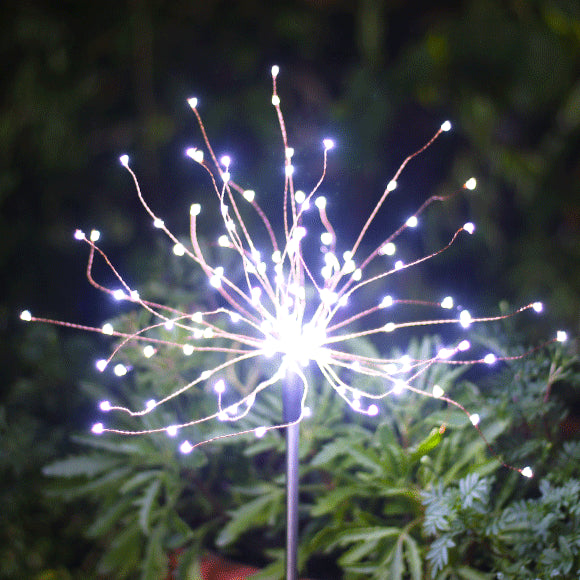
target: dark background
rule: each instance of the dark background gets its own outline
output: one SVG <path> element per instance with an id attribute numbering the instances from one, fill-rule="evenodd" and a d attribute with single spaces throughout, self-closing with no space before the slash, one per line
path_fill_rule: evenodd
<path id="1" fill-rule="evenodd" d="M 69 450 L 69 433 L 87 426 L 91 411 L 76 388 L 94 359 L 95 338 L 22 325 L 17 314 L 25 307 L 38 315 L 97 325 L 114 310 L 84 279 L 86 249 L 72 239 L 75 228 L 103 230 L 106 249 L 131 282 L 162 270 L 160 248 L 117 157 L 129 152 L 148 200 L 179 231 L 186 232 L 185 208 L 212 192 L 183 154 L 184 147 L 202 143 L 186 99 L 195 94 L 216 150 L 232 154 L 239 183 L 270 195 L 281 190 L 282 148 L 270 97 L 270 66 L 280 64 L 280 93 L 304 190 L 319 177 L 321 139 L 330 135 L 337 141 L 325 187 L 331 220 L 352 238 L 403 158 L 423 144 L 447 118 L 455 128 L 408 168 L 390 205 L 381 213 L 379 224 L 390 232 L 430 194 L 452 192 L 473 174 L 478 178 L 479 189 L 430 214 L 417 238 L 417 251 L 438 248 L 468 218 L 478 225 L 478 236 L 415 276 L 412 293 L 436 299 L 451 291 L 480 310 L 494 309 L 502 299 L 515 306 L 541 298 L 548 314 L 529 323 L 528 340 L 551 336 L 556 326 L 577 331 L 580 313 L 580 6 L 576 0 L 485 0 L 428 2 L 319 0 L 218 2 L 142 0 L 88 2 L 18 1 L 0 6 L 0 154 L 1 381 L 0 434 L 5 533 L 42 557 L 59 558 L 55 550 L 43 549 L 59 508 L 39 499 L 41 465 Z"/>

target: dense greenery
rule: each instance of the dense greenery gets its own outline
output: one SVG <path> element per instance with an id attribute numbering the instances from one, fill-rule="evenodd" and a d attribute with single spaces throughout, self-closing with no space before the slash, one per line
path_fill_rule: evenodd
<path id="1" fill-rule="evenodd" d="M 109 524 L 99 519 L 122 498 L 140 501 L 137 510 L 127 503 L 117 515 L 130 523 L 125 539 L 137 559 L 141 535 L 150 539 L 147 563 L 163 567 L 168 550 L 185 545 L 182 563 L 219 538 L 234 557 L 246 551 L 251 516 L 227 519 L 248 502 L 244 491 L 262 480 L 270 517 L 279 513 L 281 439 L 253 456 L 247 442 L 202 451 L 204 465 L 188 465 L 161 441 L 140 441 L 134 454 L 124 455 L 121 447 L 94 450 L 89 461 L 61 465 L 72 504 L 47 493 L 42 467 L 64 457 L 86 454 L 87 439 L 71 439 L 93 421 L 95 397 L 116 387 L 90 375 L 95 352 L 108 352 L 108 345 L 92 338 L 46 328 L 22 328 L 16 317 L 20 310 L 94 324 L 114 313 L 85 283 L 83 254 L 69 239 L 75 227 L 104 229 L 109 250 L 131 281 L 156 279 L 159 297 L 177 282 L 165 270 L 165 255 L 144 241 L 142 220 L 116 161 L 121 152 L 134 153 L 149 199 L 177 224 L 191 197 L 206 195 L 183 163 L 181 152 L 195 133 L 183 100 L 194 93 L 200 96 L 216 144 L 230 149 L 248 178 L 257 176 L 256 189 L 279 191 L 276 122 L 269 116 L 267 71 L 274 61 L 283 67 L 282 95 L 293 142 L 306 146 L 331 132 L 341 141 L 330 176 L 336 216 L 347 215 L 354 198 L 363 216 L 397 163 L 447 117 L 453 121 L 457 132 L 408 174 L 420 200 L 426 192 L 450 191 L 468 175 L 478 176 L 481 193 L 449 206 L 423 229 L 421 244 L 433 248 L 464 215 L 478 224 L 480 235 L 466 256 L 454 254 L 413 281 L 413 291 L 427 297 L 434 284 L 491 310 L 504 297 L 517 304 L 541 297 L 551 314 L 516 338 L 511 328 L 500 345 L 539 342 L 558 324 L 574 330 L 580 308 L 579 145 L 580 137 L 580 9 L 577 0 L 399 2 L 383 0 L 280 0 L 276 2 L 161 0 L 83 2 L 30 0 L 0 5 L 2 77 L 0 81 L 0 269 L 4 286 L 0 302 L 0 499 L 0 578 L 90 578 L 101 556 L 119 544 L 113 512 Z M 448 468 L 442 463 L 431 479 L 416 480 L 426 468 L 408 453 L 438 427 L 427 404 L 400 408 L 414 428 L 408 442 L 395 427 L 393 447 L 409 462 L 397 479 L 431 495 L 406 500 L 409 513 L 424 516 L 444 503 L 450 527 L 429 536 L 421 523 L 399 535 L 408 522 L 381 516 L 367 524 L 399 531 L 377 533 L 373 549 L 384 554 L 383 566 L 398 566 L 400 554 L 411 574 L 416 544 L 424 569 L 437 566 L 428 549 L 437 541 L 448 542 L 449 567 L 479 566 L 481 552 L 495 557 L 487 564 L 517 578 L 505 553 L 543 554 L 543 560 L 527 564 L 530 575 L 544 576 L 544 564 L 573 575 L 574 541 L 569 529 L 575 516 L 563 502 L 574 492 L 578 404 L 571 353 L 550 352 L 485 379 L 468 375 L 459 396 L 507 422 L 495 441 L 510 462 L 540 464 L 538 478 L 522 489 L 495 462 L 482 469 L 483 451 L 468 424 L 450 429 L 423 461 L 434 460 L 450 439 L 475 458 L 438 485 Z M 304 558 L 316 553 L 353 569 L 372 560 L 373 553 L 358 552 L 357 532 L 339 539 L 340 512 L 328 539 L 316 533 L 333 518 L 315 505 L 347 480 L 368 479 L 360 494 L 347 497 L 354 513 L 370 513 L 363 494 L 382 473 L 346 454 L 319 459 L 326 446 L 348 440 L 341 408 L 331 435 L 315 416 L 302 432 L 311 436 L 304 458 L 304 515 L 314 527 L 304 530 Z M 168 388 L 174 375 L 145 367 L 130 386 L 134 396 Z M 353 427 L 359 445 L 390 470 L 377 442 L 386 427 L 371 423 Z M 544 534 L 533 541 L 522 531 L 492 527 L 492 519 L 509 528 L 510 508 Z M 388 229 L 418 203 L 410 196 L 382 217 Z M 279 521 L 254 533 L 268 535 L 268 546 L 281 546 Z M 191 492 L 205 478 L 216 483 L 221 469 L 225 484 L 206 490 L 204 499 Z M 459 509 L 463 492 L 473 486 L 478 495 L 469 509 Z M 108 487 L 101 480 L 123 466 L 128 471 Z M 473 510 L 485 511 L 482 528 L 473 530 Z M 561 506 L 557 518 L 539 518 L 554 505 Z M 394 513 L 405 503 L 399 498 L 391 503 Z M 264 554 L 252 554 L 258 564 L 267 564 Z M 559 429 L 571 440 L 564 447 Z M 231 542 L 219 533 L 229 529 Z"/>

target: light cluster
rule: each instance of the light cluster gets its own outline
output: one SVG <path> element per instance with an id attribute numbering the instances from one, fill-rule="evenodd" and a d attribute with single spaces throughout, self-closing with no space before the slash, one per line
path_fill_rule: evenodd
<path id="1" fill-rule="evenodd" d="M 473 324 L 500 320 L 527 310 L 542 311 L 542 303 L 531 303 L 507 315 L 478 317 L 455 305 L 450 295 L 435 301 L 423 301 L 380 294 L 390 276 L 438 256 L 465 234 L 472 235 L 476 227 L 469 221 L 452 234 L 447 244 L 434 252 L 406 262 L 398 258 L 396 242 L 403 231 L 416 228 L 426 207 L 455 195 L 431 197 L 372 251 L 364 253 L 362 241 L 389 195 L 397 188 L 397 180 L 409 162 L 430 146 L 443 133 L 451 129 L 451 122 L 445 121 L 427 143 L 405 159 L 387 185 L 353 243 L 346 246 L 333 227 L 326 212 L 327 200 L 318 193 L 326 175 L 328 152 L 335 146 L 331 138 L 322 140 L 320 178 L 308 193 L 294 188 L 294 148 L 290 148 L 276 84 L 279 67 L 272 67 L 273 90 L 272 101 L 278 119 L 284 151 L 284 186 L 280 201 L 282 225 L 277 232 L 258 202 L 258 193 L 240 186 L 232 179 L 233 162 L 229 156 L 216 157 L 198 110 L 197 98 L 187 100 L 198 122 L 206 148 L 188 148 L 185 154 L 207 173 L 221 216 L 221 230 L 214 240 L 217 246 L 234 254 L 240 266 L 236 270 L 208 259 L 198 239 L 198 223 L 203 217 L 203 206 L 194 202 L 190 208 L 190 244 L 181 243 L 145 200 L 126 154 L 119 160 L 133 178 L 140 202 L 156 227 L 172 241 L 174 255 L 187 258 L 203 270 L 211 290 L 219 295 L 217 309 L 187 313 L 143 299 L 136 290 L 129 286 L 97 244 L 101 235 L 95 229 L 88 235 L 78 229 L 73 236 L 89 246 L 87 277 L 91 284 L 119 301 L 128 301 L 149 311 L 155 323 L 132 334 L 117 331 L 109 322 L 100 328 L 35 317 L 23 310 L 21 320 L 47 322 L 115 337 L 121 340 L 108 359 L 95 362 L 99 371 L 104 371 L 126 344 L 137 341 L 143 344 L 143 357 L 154 357 L 161 346 L 179 348 L 186 357 L 196 352 L 221 353 L 223 361 L 160 400 L 148 400 L 137 410 L 102 401 L 99 410 L 143 416 L 198 386 L 212 385 L 216 398 L 215 413 L 156 429 L 127 431 L 96 422 L 93 433 L 148 434 L 162 431 L 174 438 L 194 425 L 214 420 L 234 423 L 249 414 L 260 392 L 292 375 L 294 384 L 301 388 L 301 411 L 294 423 L 300 422 L 309 412 L 307 401 L 309 386 L 305 366 L 316 368 L 331 388 L 352 410 L 372 417 L 380 412 L 382 399 L 408 390 L 449 403 L 466 413 L 476 429 L 480 418 L 449 397 L 438 384 L 427 392 L 414 386 L 414 381 L 434 364 L 494 364 L 502 358 L 493 352 L 477 358 L 469 358 L 470 342 L 463 337 L 425 359 L 415 360 L 407 356 L 393 358 L 362 356 L 348 345 L 363 337 L 373 338 L 405 328 L 451 325 L 466 329 Z M 226 405 L 225 370 L 238 364 L 259 359 L 276 362 L 274 371 L 259 382 L 251 392 Z M 120 283 L 118 288 L 106 288 L 94 280 L 92 272 L 95 255 L 100 255 Z M 184 438 L 179 449 L 187 454 L 199 445 L 250 431 L 259 437 L 286 424 L 239 431 L 192 443 Z M 400 316 L 389 317 L 395 308 L 410 305 L 435 313 L 434 317 L 401 321 Z M 259 247 L 242 216 L 254 210 L 269 247 Z M 354 372 L 383 384 L 381 392 L 352 387 L 346 378 Z M 178 327 L 188 340 L 174 342 L 152 337 L 150 332 L 162 326 L 169 331 Z M 315 236 L 307 230 L 305 216 L 309 211 L 318 214 L 319 227 Z M 114 374 L 121 377 L 132 370 L 120 362 L 112 366 Z M 469 177 L 461 189 L 474 190 L 477 180 Z M 376 299 L 369 305 L 367 287 L 371 288 Z M 530 467 L 516 470 L 531 478 Z M 565 332 L 559 331 L 556 340 L 566 340 Z"/>

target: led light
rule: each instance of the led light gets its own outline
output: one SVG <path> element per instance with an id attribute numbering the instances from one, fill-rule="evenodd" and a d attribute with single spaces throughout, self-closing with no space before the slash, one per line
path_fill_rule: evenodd
<path id="1" fill-rule="evenodd" d="M 465 188 L 469 190 L 473 190 L 476 188 L 477 184 L 476 178 L 472 177 L 466 181 L 464 185 Z"/>
<path id="2" fill-rule="evenodd" d="M 462 310 L 460 314 L 459 319 L 460 323 L 463 328 L 467 328 L 471 325 L 472 321 L 472 318 L 468 310 Z"/>
<path id="3" fill-rule="evenodd" d="M 231 157 L 227 155 L 223 155 L 225 156 L 222 156 L 220 161 L 223 166 L 228 170 L 231 163 Z"/>
<path id="4" fill-rule="evenodd" d="M 101 330 L 103 334 L 108 335 L 113 335 L 114 331 L 113 325 L 110 323 L 105 323 L 102 328 Z"/>
<path id="5" fill-rule="evenodd" d="M 404 265 L 404 262 L 401 260 L 397 260 L 399 261 L 396 261 L 394 266 L 395 270 L 398 270 L 403 269 Z"/>
<path id="6" fill-rule="evenodd" d="M 149 411 L 151 411 L 156 405 L 156 401 L 152 399 L 146 402 L 145 408 Z"/>
<path id="7" fill-rule="evenodd" d="M 173 253 L 177 256 L 183 256 L 185 253 L 185 247 L 180 243 L 178 243 L 173 246 Z"/>
<path id="8" fill-rule="evenodd" d="M 226 388 L 225 383 L 223 379 L 219 379 L 215 384 L 213 388 L 215 392 L 219 394 L 223 394 L 225 392 Z"/>
<path id="9" fill-rule="evenodd" d="M 97 361 L 96 361 L 95 365 L 97 369 L 101 372 L 103 372 L 106 368 L 108 363 L 107 362 L 105 359 L 101 359 Z"/>
<path id="10" fill-rule="evenodd" d="M 266 427 L 262 426 L 257 428 L 254 431 L 256 438 L 263 438 L 267 431 Z"/>
<path id="11" fill-rule="evenodd" d="M 120 163 L 125 167 L 128 167 L 129 163 L 129 156 L 125 154 L 123 156 L 122 154 L 119 158 Z"/>
<path id="12" fill-rule="evenodd" d="M 469 350 L 470 346 L 471 346 L 469 341 L 468 340 L 464 340 L 460 342 L 457 347 L 458 350 L 463 352 Z"/>
<path id="13" fill-rule="evenodd" d="M 396 250 L 396 245 L 392 242 L 388 242 L 381 247 L 379 251 L 380 255 L 386 255 L 391 256 L 395 254 Z"/>
<path id="14" fill-rule="evenodd" d="M 531 478 L 533 477 L 533 472 L 531 468 L 532 467 L 526 466 L 521 472 L 524 477 Z"/>
<path id="15" fill-rule="evenodd" d="M 294 195 L 294 198 L 297 204 L 303 204 L 306 198 L 306 194 L 301 190 L 297 190 Z"/>
<path id="16" fill-rule="evenodd" d="M 432 389 L 433 396 L 436 398 L 439 398 L 443 396 L 444 394 L 444 390 L 437 384 L 435 384 Z"/>
<path id="17" fill-rule="evenodd" d="M 196 216 L 200 214 L 201 212 L 201 205 L 197 203 L 195 203 L 190 206 L 190 215 L 192 216 Z"/>
<path id="18" fill-rule="evenodd" d="M 230 181 L 231 175 L 230 173 L 226 171 L 221 173 L 221 176 L 224 183 L 228 183 Z"/>
<path id="19" fill-rule="evenodd" d="M 277 96 L 279 95 L 273 95 L 271 100 L 272 104 L 272 105 L 276 107 L 280 105 L 280 98 Z"/>
<path id="20" fill-rule="evenodd" d="M 393 388 L 393 392 L 398 395 L 402 393 L 406 386 L 406 383 L 402 380 L 399 379 L 395 381 Z"/>
<path id="21" fill-rule="evenodd" d="M 203 316 L 201 312 L 197 311 L 192 316 L 192 321 L 198 323 L 202 323 L 203 319 Z"/>
<path id="22" fill-rule="evenodd" d="M 20 313 L 20 319 L 27 322 L 32 320 L 32 316 L 30 311 L 29 310 L 25 310 Z"/>
<path id="23" fill-rule="evenodd" d="M 164 227 L 164 221 L 158 218 L 155 218 L 153 222 L 154 227 L 160 229 Z"/>
<path id="24" fill-rule="evenodd" d="M 437 358 L 442 359 L 444 360 L 449 358 L 452 357 L 455 351 L 453 349 L 449 348 L 441 348 L 437 354 Z"/>
<path id="25" fill-rule="evenodd" d="M 130 292 L 130 296 L 131 300 L 135 301 L 139 301 L 140 298 L 139 293 L 139 292 L 135 290 L 131 290 Z"/>
<path id="26" fill-rule="evenodd" d="M 128 370 L 126 366 L 121 363 L 118 363 L 114 368 L 113 370 L 115 375 L 119 377 L 121 377 L 127 374 Z"/>
<path id="27" fill-rule="evenodd" d="M 378 415 L 379 411 L 378 405 L 372 404 L 368 407 L 367 414 L 370 416 L 374 416 Z"/>
<path id="28" fill-rule="evenodd" d="M 315 203 L 316 207 L 320 210 L 322 210 L 326 208 L 327 202 L 326 198 L 324 196 L 320 196 L 316 198 Z"/>
<path id="29" fill-rule="evenodd" d="M 280 71 L 280 69 L 278 65 L 273 65 L 271 69 L 271 73 L 273 78 L 276 78 Z"/>
<path id="30" fill-rule="evenodd" d="M 83 240 L 86 238 L 85 234 L 82 230 L 78 229 L 76 229 L 74 233 L 74 238 L 77 240 Z"/>
<path id="31" fill-rule="evenodd" d="M 385 324 L 383 328 L 384 331 L 386 332 L 390 332 L 394 331 L 396 326 L 395 325 L 393 322 L 388 322 L 390 323 Z"/>
<path id="32" fill-rule="evenodd" d="M 222 247 L 232 247 L 232 245 L 227 235 L 223 234 L 225 235 L 221 235 L 218 239 L 218 245 Z"/>
<path id="33" fill-rule="evenodd" d="M 361 406 L 361 404 L 360 399 L 354 399 L 352 402 L 351 406 L 356 410 L 359 410 Z"/>
<path id="34" fill-rule="evenodd" d="M 101 423 L 96 423 L 92 426 L 91 431 L 95 434 L 102 434 L 104 431 L 104 425 Z"/>
<path id="35" fill-rule="evenodd" d="M 539 313 L 543 311 L 543 303 L 541 302 L 537 302 L 533 303 L 532 307 L 535 312 Z"/>
<path id="36" fill-rule="evenodd" d="M 92 229 L 90 233 L 90 241 L 95 242 L 97 242 L 100 238 L 101 234 L 99 230 Z"/>
<path id="37" fill-rule="evenodd" d="M 480 421 L 480 417 L 479 414 L 475 413 L 469 416 L 469 418 L 471 422 L 474 426 L 476 426 L 478 425 Z"/>
<path id="38" fill-rule="evenodd" d="M 156 353 L 156 349 L 151 345 L 146 345 L 143 349 L 143 354 L 146 358 L 150 358 Z"/>
<path id="39" fill-rule="evenodd" d="M 167 320 L 164 324 L 164 328 L 169 331 L 173 330 L 174 326 L 174 321 L 172 320 Z"/>
<path id="40" fill-rule="evenodd" d="M 193 449 L 193 447 L 189 441 L 185 440 L 186 441 L 183 441 L 179 447 L 180 452 L 183 454 L 190 454 Z"/>
<path id="41" fill-rule="evenodd" d="M 406 225 L 411 228 L 415 228 L 418 224 L 418 220 L 416 216 L 410 216 L 406 222 Z"/>
<path id="42" fill-rule="evenodd" d="M 559 342 L 564 342 L 566 341 L 568 337 L 566 332 L 561 330 L 557 331 L 557 336 L 556 340 Z"/>
<path id="43" fill-rule="evenodd" d="M 445 309 L 450 309 L 453 307 L 454 303 L 453 298 L 450 296 L 446 296 L 441 303 L 441 307 Z"/>
<path id="44" fill-rule="evenodd" d="M 390 192 L 396 189 L 397 185 L 397 183 L 395 180 L 391 180 L 387 185 L 387 189 L 386 187 L 387 192 Z"/>
<path id="45" fill-rule="evenodd" d="M 463 225 L 463 230 L 470 234 L 473 234 L 475 230 L 475 226 L 472 222 L 468 222 Z"/>
<path id="46" fill-rule="evenodd" d="M 333 241 L 333 237 L 331 233 L 329 232 L 323 232 L 320 237 L 321 241 L 324 245 L 331 245 Z"/>
<path id="47" fill-rule="evenodd" d="M 245 190 L 243 193 L 243 197 L 250 203 L 254 201 L 255 197 L 255 191 L 253 190 Z"/>
<path id="48" fill-rule="evenodd" d="M 203 150 L 192 147 L 193 148 L 188 148 L 186 151 L 186 155 L 192 159 L 196 162 L 201 164 L 204 160 L 204 155 Z"/>
<path id="49" fill-rule="evenodd" d="M 192 345 L 188 344 L 184 344 L 182 348 L 184 355 L 189 356 L 194 353 L 194 348 Z"/>
<path id="50" fill-rule="evenodd" d="M 295 152 L 294 148 L 292 147 L 286 147 L 285 150 L 285 155 L 288 160 L 290 160 L 293 156 Z"/>
<path id="51" fill-rule="evenodd" d="M 448 132 L 452 127 L 451 121 L 447 120 L 444 122 L 443 122 L 440 128 L 442 132 Z"/>
<path id="52" fill-rule="evenodd" d="M 169 425 L 166 429 L 166 432 L 169 437 L 176 437 L 178 432 L 178 427 L 174 425 L 170 426 Z"/>
<path id="53" fill-rule="evenodd" d="M 113 291 L 113 296 L 115 300 L 120 301 L 126 298 L 126 296 L 125 292 L 121 289 L 117 289 Z"/>
<path id="54" fill-rule="evenodd" d="M 493 365 L 497 360 L 497 356 L 492 353 L 488 353 L 483 359 L 485 363 L 489 365 Z"/>
<path id="55" fill-rule="evenodd" d="M 99 405 L 100 410 L 104 412 L 107 412 L 111 410 L 111 403 L 107 400 L 103 400 L 105 401 L 101 401 L 101 402 Z"/>
<path id="56" fill-rule="evenodd" d="M 332 139 L 328 139 L 328 138 L 323 140 L 323 144 L 325 149 L 328 150 L 332 149 L 334 146 L 334 142 Z"/>
<path id="57" fill-rule="evenodd" d="M 388 295 L 384 297 L 379 305 L 379 308 L 384 308 L 389 307 L 393 305 L 393 298 L 389 295 Z"/>
<path id="58" fill-rule="evenodd" d="M 194 97 L 190 97 L 192 98 L 188 98 L 187 101 L 189 105 L 192 109 L 195 109 L 197 107 L 198 103 L 198 99 Z"/>

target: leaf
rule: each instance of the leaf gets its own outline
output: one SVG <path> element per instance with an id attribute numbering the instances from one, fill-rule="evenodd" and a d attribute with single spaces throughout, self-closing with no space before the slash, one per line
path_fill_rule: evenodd
<path id="1" fill-rule="evenodd" d="M 119 461 L 117 458 L 113 458 L 100 454 L 90 454 L 71 457 L 52 463 L 44 467 L 42 471 L 45 476 L 52 477 L 64 477 L 69 478 L 81 476 L 85 476 L 91 478 L 118 465 Z"/>
<path id="2" fill-rule="evenodd" d="M 279 501 L 282 491 L 277 496 L 267 495 L 260 496 L 246 503 L 239 508 L 230 513 L 231 519 L 221 531 L 216 540 L 216 545 L 220 546 L 224 546 L 232 543 L 244 532 L 255 527 L 265 525 L 267 521 L 268 513 L 267 507 L 270 503 Z"/>
<path id="3" fill-rule="evenodd" d="M 411 462 L 415 462 L 428 453 L 438 445 L 442 441 L 442 436 L 438 428 L 434 428 L 430 433 L 427 438 L 417 445 L 415 449 L 411 450 Z"/>
<path id="4" fill-rule="evenodd" d="M 422 563 L 418 545 L 414 539 L 405 532 L 401 537 L 405 545 L 405 554 L 408 565 L 408 568 L 411 575 L 411 580 L 422 580 L 423 576 L 422 571 Z"/>
<path id="5" fill-rule="evenodd" d="M 354 490 L 350 487 L 340 487 L 333 490 L 323 496 L 318 498 L 315 504 L 310 511 L 311 516 L 318 517 L 334 511 L 337 507 L 355 494 Z"/>
<path id="6" fill-rule="evenodd" d="M 138 504 L 140 505 L 139 514 L 139 523 L 141 528 L 145 534 L 149 533 L 150 520 L 154 502 L 161 487 L 161 482 L 158 480 L 154 480 L 147 488 L 142 498 L 139 499 Z"/>
<path id="7" fill-rule="evenodd" d="M 90 537 L 96 537 L 104 535 L 110 531 L 115 524 L 119 524 L 123 516 L 131 509 L 134 499 L 130 497 L 123 497 L 121 500 L 116 502 L 105 511 L 101 511 L 98 517 L 94 521 L 91 526 L 87 529 L 86 534 Z"/>

